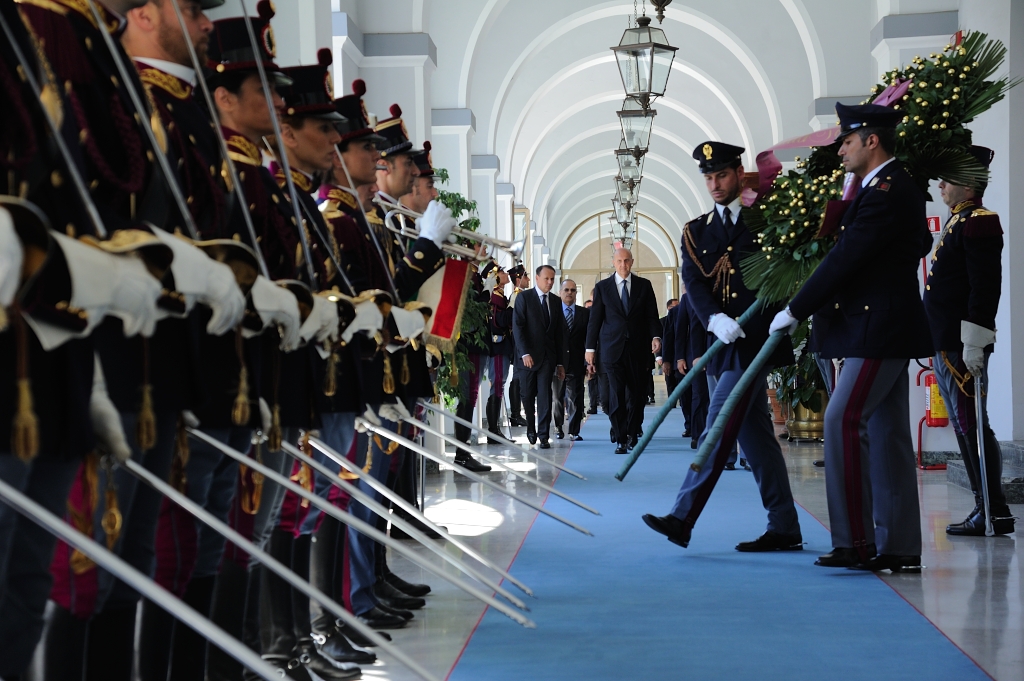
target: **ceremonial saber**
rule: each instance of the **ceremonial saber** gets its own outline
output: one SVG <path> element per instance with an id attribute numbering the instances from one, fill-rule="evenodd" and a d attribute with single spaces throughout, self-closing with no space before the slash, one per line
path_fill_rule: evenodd
<path id="1" fill-rule="evenodd" d="M 786 333 L 780 330 L 770 335 L 758 353 L 744 372 L 728 396 L 706 436 L 698 452 L 690 466 L 691 470 L 699 472 L 712 451 L 720 440 L 726 425 L 737 405 L 762 369 Z"/>
<path id="2" fill-rule="evenodd" d="M 669 396 L 666 402 L 655 416 L 649 428 L 645 429 L 637 444 L 629 454 L 622 467 L 614 476 L 619 481 L 623 480 L 651 440 L 654 434 L 668 415 L 673 410 L 672 403 L 682 397 L 682 393 L 691 385 L 696 376 L 702 372 L 713 357 L 727 344 L 718 338 L 707 350 L 698 361 L 694 364 Z M 737 320 L 740 326 L 744 325 L 764 306 L 760 301 L 755 301 Z"/>
<path id="3" fill-rule="evenodd" d="M 533 451 L 523 447 L 502 435 L 485 430 L 459 417 L 453 413 L 428 402 L 420 398 L 419 404 L 454 421 L 454 422 L 469 428 L 474 432 L 483 433 L 504 445 L 515 449 L 538 460 L 548 464 L 581 480 L 587 480 L 585 476 L 559 464 L 555 461 L 542 456 Z"/>
<path id="4" fill-rule="evenodd" d="M 424 669 L 338 603 L 251 542 L 235 530 L 133 460 L 129 459 L 121 465 L 131 474 L 145 482 L 225 538 L 257 559 L 264 566 L 293 587 L 320 604 L 390 655 L 421 677 L 430 681 L 437 681 L 435 677 Z"/>
<path id="5" fill-rule="evenodd" d="M 414 418 L 403 418 L 402 420 L 407 423 L 423 430 L 427 433 L 441 438 L 457 447 L 465 447 L 473 450 L 474 454 L 488 462 L 499 467 L 517 477 L 535 485 L 540 488 L 557 496 L 595 515 L 602 515 L 599 511 L 579 501 L 547 484 L 513 469 L 504 463 L 462 443 L 453 437 L 445 434 Z"/>
<path id="6" fill-rule="evenodd" d="M 241 213 L 251 240 L 251 244 L 257 258 L 261 273 L 265 278 L 270 279 L 270 274 L 263 255 L 244 193 L 242 189 L 237 169 L 227 147 L 226 141 L 221 133 L 219 122 L 216 117 L 217 109 L 215 105 L 206 80 L 203 76 L 203 66 L 200 62 L 179 5 L 180 0 L 172 0 L 172 4 L 185 41 L 189 56 L 196 74 L 196 78 L 202 92 L 214 126 L 219 150 L 230 176 L 231 183 L 240 202 Z"/>
<path id="7" fill-rule="evenodd" d="M 298 461 L 310 467 L 380 517 L 393 523 L 430 551 L 455 568 L 501 595 L 518 608 L 528 611 L 528 607 L 519 599 L 499 585 L 447 553 L 431 541 L 411 523 L 398 516 L 392 516 L 388 509 L 367 494 L 348 482 L 338 477 L 336 473 L 289 443 L 282 443 L 284 451 Z"/>
<path id="8" fill-rule="evenodd" d="M 64 161 L 66 169 L 99 238 L 106 238 L 107 234 L 103 221 L 77 166 L 63 137 L 60 126 L 43 103 L 43 89 L 32 66 L 17 41 L 12 29 L 4 16 L 0 13 L 0 26 L 21 68 L 20 75 L 28 85 L 38 101 L 44 118 L 51 133 L 51 138 Z M 53 81 L 45 84 L 58 90 L 61 86 Z"/>
<path id="9" fill-rule="evenodd" d="M 319 508 L 326 514 L 399 553 L 418 565 L 499 611 L 526 628 L 536 628 L 536 624 L 516 610 L 490 596 L 479 589 L 458 579 L 424 560 L 419 554 L 391 539 L 374 527 L 349 513 L 340 509 L 270 468 L 259 462 L 218 441 L 199 430 L 189 427 L 185 430 L 194 437 L 212 446 L 231 458 L 264 475 L 265 479 L 275 482 Z M 346 611 L 346 615 L 354 617 Z"/>
<path id="10" fill-rule="evenodd" d="M 145 119 L 148 112 L 142 101 L 132 76 L 123 58 L 123 54 L 118 50 L 98 8 L 95 0 L 85 0 L 113 61 L 134 108 L 139 116 L 138 126 L 143 129 L 152 149 L 153 156 L 169 190 L 174 203 L 178 209 L 192 240 L 199 240 L 199 234 L 187 203 L 164 151 L 161 148 L 155 132 Z M 202 78 L 202 72 L 196 74 L 198 78 Z M 160 116 L 155 112 L 151 112 L 152 116 Z"/>
<path id="11" fill-rule="evenodd" d="M 977 425 L 977 432 L 979 463 L 985 516 L 985 536 L 990 537 L 995 536 L 990 507 L 990 493 L 987 472 L 987 464 L 985 458 L 984 429 L 984 410 L 982 402 L 984 391 L 984 377 L 980 374 L 974 376 L 975 388 L 975 410 Z"/>
<path id="12" fill-rule="evenodd" d="M 461 466 L 451 462 L 408 439 L 373 424 L 361 418 L 356 418 L 357 427 L 362 427 L 395 442 L 440 464 L 451 466 L 467 477 L 490 487 L 588 536 L 594 536 L 589 530 L 561 516 L 546 509 L 539 504 L 507 490 L 501 485 L 476 474 Z"/>
<path id="13" fill-rule="evenodd" d="M 484 557 L 469 546 L 432 521 L 422 512 L 368 473 L 363 472 L 361 468 L 317 438 L 311 436 L 308 441 L 314 447 L 336 462 L 347 471 L 355 475 L 383 496 L 445 539 L 453 545 L 480 563 L 496 572 L 528 595 L 534 598 L 534 592 L 522 582 Z"/>
<path id="14" fill-rule="evenodd" d="M 89 537 L 81 533 L 30 498 L 0 479 L 0 498 L 13 509 L 69 545 L 85 554 L 99 566 L 166 611 L 266 681 L 280 681 L 278 670 L 272 667 L 247 646 L 232 637 L 168 591 L 161 587 L 113 553 Z M 431 681 L 436 681 L 436 677 L 423 673 L 422 677 Z"/>

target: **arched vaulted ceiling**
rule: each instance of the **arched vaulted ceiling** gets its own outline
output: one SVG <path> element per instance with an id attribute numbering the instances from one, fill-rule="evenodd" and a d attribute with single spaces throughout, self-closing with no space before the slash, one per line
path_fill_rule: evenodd
<path id="1" fill-rule="evenodd" d="M 449 0 L 431 5 L 430 30 L 438 44 L 438 72 L 433 85 L 436 106 L 472 109 L 476 122 L 471 153 L 500 157 L 499 181 L 515 185 L 515 203 L 527 206 L 552 254 L 562 253 L 571 232 L 584 218 L 609 208 L 616 166 L 612 152 L 620 138 L 617 115 L 624 95 L 610 46 L 617 44 L 633 12 L 633 2 L 621 0 Z M 871 82 L 869 73 L 853 79 L 842 63 L 842 51 L 854 45 L 855 37 L 829 34 L 826 51 L 814 21 L 831 30 L 836 25 L 837 3 L 826 0 L 675 0 L 667 9 L 663 27 L 671 44 L 678 47 L 666 95 L 653 105 L 658 112 L 641 190 L 641 210 L 666 229 L 677 244 L 684 222 L 709 209 L 710 203 L 690 151 L 705 140 L 717 139 L 745 146 L 745 164 L 751 169 L 756 152 L 784 139 L 809 132 L 809 106 L 816 97 L 860 92 Z M 828 90 L 840 80 L 857 82 L 845 92 Z M 829 82 L 830 65 L 838 75 Z"/>

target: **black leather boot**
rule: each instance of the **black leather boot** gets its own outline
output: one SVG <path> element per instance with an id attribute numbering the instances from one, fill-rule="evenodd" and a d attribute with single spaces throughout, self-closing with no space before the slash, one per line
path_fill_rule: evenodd
<path id="1" fill-rule="evenodd" d="M 229 558 L 224 559 L 220 573 L 216 579 L 211 614 L 211 621 L 221 627 L 227 633 L 237 639 L 243 639 L 246 597 L 248 585 L 248 569 Z M 239 681 L 242 677 L 242 666 L 216 646 L 210 644 L 208 651 L 206 681 Z"/>
<path id="2" fill-rule="evenodd" d="M 500 398 L 495 395 L 491 395 L 488 399 L 486 409 L 486 414 L 489 432 L 493 433 L 500 437 L 504 437 L 500 427 Z M 498 441 L 488 436 L 487 444 L 497 444 Z"/>
<path id="3" fill-rule="evenodd" d="M 85 665 L 85 681 L 131 681 L 132 675 L 137 607 L 133 606 L 105 610 L 93 617 L 89 624 Z"/>
<path id="4" fill-rule="evenodd" d="M 139 660 L 139 681 L 166 681 L 170 659 L 171 643 L 175 626 L 175 619 L 158 606 L 145 599 L 142 606 L 141 627 L 138 656 Z"/>
<path id="5" fill-rule="evenodd" d="M 292 593 L 292 587 L 282 579 L 265 568 L 262 572 L 261 587 L 260 618 L 265 627 L 261 625 L 261 632 L 263 655 L 265 659 L 278 661 L 290 659 L 296 643 L 294 635 Z M 271 534 L 268 544 L 268 551 L 272 557 L 294 570 L 292 563 L 294 538 L 291 532 L 275 529 Z"/>
<path id="6" fill-rule="evenodd" d="M 180 622 L 175 625 L 171 656 L 170 681 L 193 681 L 204 678 L 205 672 L 207 639 Z M 192 577 L 181 600 L 204 616 L 209 616 L 216 577 L 212 575 L 201 577 Z"/>

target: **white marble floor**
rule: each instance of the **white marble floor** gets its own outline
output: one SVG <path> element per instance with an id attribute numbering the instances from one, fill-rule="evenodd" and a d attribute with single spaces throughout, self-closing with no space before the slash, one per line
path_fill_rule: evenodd
<path id="1" fill-rule="evenodd" d="M 1018 544 L 1016 538 L 950 538 L 943 532 L 947 523 L 961 521 L 974 505 L 970 493 L 946 483 L 944 471 L 919 472 L 924 538 L 924 574 L 885 576 L 884 580 L 997 681 L 1024 681 L 1024 578 L 1024 542 Z M 500 566 L 509 566 L 537 516 L 535 511 L 479 483 L 475 483 L 448 469 L 427 477 L 427 512 L 463 536 L 465 541 Z M 485 609 L 479 601 L 399 558 L 391 558 L 391 568 L 409 580 L 430 583 L 434 589 L 425 606 L 406 629 L 391 632 L 395 642 L 443 680 L 450 672 Z M 823 469 L 814 467 L 811 462 L 822 457 L 821 445 L 783 443 L 796 501 L 827 526 L 828 522 Z M 372 667 L 364 668 L 364 678 L 403 681 L 416 677 L 385 657 Z M 542 502 L 546 493 L 507 474 L 493 472 L 486 475 L 512 491 Z M 533 467 L 524 455 L 492 445 L 485 450 L 525 470 Z M 607 419 L 600 414 L 585 425 L 582 433 L 588 440 L 607 438 Z M 540 453 L 562 462 L 568 454 L 570 443 L 555 439 L 553 448 Z M 541 479 L 550 483 L 558 472 L 543 463 L 539 468 Z M 649 418 L 664 400 L 664 389 L 659 380 L 659 405 L 647 408 Z M 1024 516 L 1024 507 L 1014 506 L 1015 515 Z M 525 443 L 525 437 L 517 431 L 517 439 Z M 900 632 L 892 632 L 897 645 Z M 741 471 L 729 475 L 749 475 Z"/>

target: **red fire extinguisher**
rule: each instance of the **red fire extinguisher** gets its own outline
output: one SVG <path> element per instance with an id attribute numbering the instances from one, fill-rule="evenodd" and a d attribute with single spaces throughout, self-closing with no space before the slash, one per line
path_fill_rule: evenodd
<path id="1" fill-rule="evenodd" d="M 917 375 L 917 385 L 921 385 L 921 374 L 929 374 L 924 378 L 925 396 L 925 416 L 920 419 L 918 426 L 917 459 L 918 467 L 923 470 L 946 470 L 946 464 L 923 464 L 922 453 L 923 427 L 946 427 L 949 423 L 948 410 L 941 395 L 935 374 L 930 359 L 928 366 L 921 364 L 922 368 Z"/>

